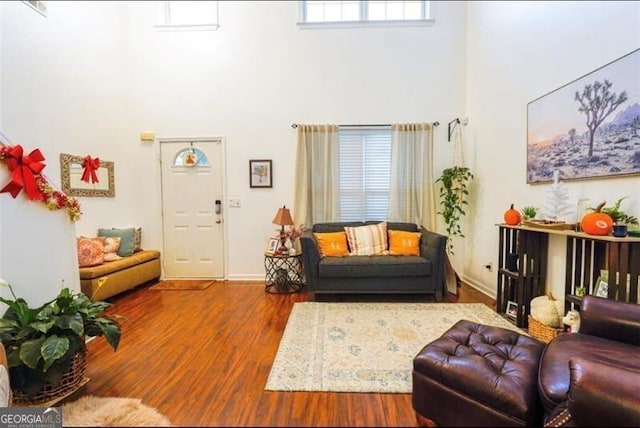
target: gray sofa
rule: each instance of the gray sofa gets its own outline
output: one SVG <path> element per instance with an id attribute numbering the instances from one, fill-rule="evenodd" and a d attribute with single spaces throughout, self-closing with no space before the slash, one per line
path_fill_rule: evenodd
<path id="1" fill-rule="evenodd" d="M 422 235 L 420 242 L 420 256 L 392 256 L 388 255 L 368 256 L 321 257 L 317 243 L 313 233 L 323 233 L 344 231 L 344 226 L 353 227 L 379 223 L 379 222 L 339 222 L 335 223 L 318 223 L 301 235 L 302 256 L 308 292 L 317 294 L 356 293 L 430 294 L 435 295 L 436 301 L 442 301 L 445 286 L 444 281 L 446 236 L 431 232 L 412 223 L 398 223 L 388 222 L 388 229 L 411 231 L 420 231 Z"/>

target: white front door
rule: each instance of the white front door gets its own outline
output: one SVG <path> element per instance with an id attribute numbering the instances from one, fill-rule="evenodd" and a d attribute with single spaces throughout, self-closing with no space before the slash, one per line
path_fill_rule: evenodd
<path id="1" fill-rule="evenodd" d="M 224 278 L 224 255 L 223 200 L 223 149 L 221 140 L 194 141 L 160 141 L 161 161 L 164 261 L 164 278 Z"/>

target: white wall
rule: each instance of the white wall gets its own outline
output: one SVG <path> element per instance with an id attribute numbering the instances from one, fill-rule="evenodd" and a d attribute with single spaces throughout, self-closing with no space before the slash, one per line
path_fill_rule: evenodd
<path id="1" fill-rule="evenodd" d="M 55 82 L 48 81 L 47 68 L 39 54 L 47 40 L 36 35 L 43 33 L 50 22 L 34 11 L 20 2 L 3 2 L 1 31 L 2 67 L 0 94 L 3 132 L 16 144 L 21 144 L 27 153 L 36 148 L 40 148 L 47 159 L 45 173 L 53 185 L 59 188 L 58 147 L 63 136 L 57 135 L 52 128 L 59 125 L 50 119 L 56 112 L 49 109 L 41 109 L 42 83 L 47 82 L 46 93 L 56 92 Z M 30 202 L 22 192 L 15 200 L 7 193 L 0 194 L 0 253 L 1 257 L 0 276 L 11 283 L 17 295 L 25 298 L 31 305 L 38 305 L 55 297 L 61 288 L 68 287 L 74 290 L 80 290 L 75 249 L 75 226 L 67 217 L 64 211 L 50 211 L 40 202 Z M 4 186 L 9 180 L 9 174 L 5 167 L 0 169 L 0 186 Z M 35 30 L 28 34 L 16 29 L 15 25 L 25 26 Z M 23 36 L 19 42 L 12 37 L 14 34 Z M 3 295 L 7 295 L 7 290 L 1 290 Z M 55 55 L 51 50 L 47 55 Z"/>
<path id="2" fill-rule="evenodd" d="M 116 198 L 81 198 L 84 215 L 76 227 L 77 234 L 95 235 L 97 227 L 137 225 L 143 227 L 143 247 L 161 249 L 158 143 L 139 143 L 138 133 L 151 130 L 158 136 L 222 136 L 226 138 L 227 196 L 241 199 L 241 208 L 227 208 L 228 278 L 263 278 L 263 252 L 266 239 L 277 228 L 270 223 L 278 206 L 293 204 L 295 136 L 290 123 L 379 123 L 439 120 L 443 125 L 436 131 L 436 174 L 452 164 L 451 144 L 446 142 L 446 123 L 456 117 L 469 117 L 465 156 L 476 177 L 465 231 L 468 237 L 457 241 L 454 262 L 463 277 L 493 295 L 497 275 L 484 269 L 487 260 L 497 264 L 497 227 L 508 205 L 542 205 L 547 185 L 530 186 L 525 183 L 526 103 L 638 47 L 640 14 L 638 2 L 433 2 L 434 26 L 301 30 L 296 24 L 298 2 L 220 2 L 220 30 L 213 32 L 156 32 L 152 27 L 156 15 L 154 2 L 49 2 L 49 17 L 44 19 L 20 2 L 5 2 L 1 35 L 3 63 L 0 90 L 4 131 L 28 147 L 40 147 L 48 158 L 46 174 L 59 185 L 58 153 L 91 154 L 116 163 Z M 629 209 L 639 211 L 637 177 L 567 182 L 574 200 L 587 195 L 593 200 L 629 195 Z M 274 159 L 274 189 L 249 189 L 248 159 Z M 1 195 L 2 268 L 8 266 L 6 228 L 32 227 L 20 217 L 7 218 L 7 195 Z M 563 243 L 552 242 L 551 289 L 562 290 Z"/>
<path id="3" fill-rule="evenodd" d="M 267 238 L 276 228 L 271 221 L 278 207 L 293 203 L 295 148 L 295 133 L 290 123 L 381 123 L 437 120 L 444 122 L 462 112 L 464 100 L 465 35 L 464 31 L 465 5 L 457 2 L 434 4 L 435 26 L 424 27 L 302 30 L 296 25 L 298 2 L 258 2 L 220 2 L 220 29 L 215 32 L 158 32 L 153 29 L 155 11 L 153 2 L 130 2 L 131 64 L 134 75 L 133 95 L 136 124 L 140 130 L 151 130 L 160 136 L 226 136 L 228 196 L 241 199 L 241 208 L 227 208 L 229 278 L 263 278 L 263 248 Z M 248 159 L 273 159 L 274 189 L 249 189 Z M 146 203 L 158 210 L 159 189 L 150 181 Z M 446 130 L 439 128 L 437 148 L 445 146 Z M 444 154 L 436 149 L 441 163 Z"/>
<path id="4" fill-rule="evenodd" d="M 455 263 L 464 270 L 464 277 L 491 294 L 495 294 L 496 271 L 489 273 L 483 266 L 490 260 L 497 268 L 498 231 L 495 224 L 501 222 L 504 211 L 513 203 L 520 207 L 527 205 L 543 206 L 549 185 L 526 185 L 526 109 L 527 103 L 594 70 L 635 49 L 640 45 L 640 2 L 468 2 L 467 111 L 470 119 L 468 145 L 469 158 L 476 177 L 470 212 L 467 239 L 463 241 L 465 259 L 457 259 Z M 594 201 L 605 200 L 612 202 L 623 196 L 629 196 L 624 207 L 635 213 L 640 212 L 640 189 L 638 177 L 630 177 L 565 182 L 574 206 L 579 198 L 587 197 Z M 557 296 L 564 296 L 565 241 L 555 236 L 550 242 L 549 268 L 547 286 Z"/>
<path id="5" fill-rule="evenodd" d="M 297 26 L 298 2 L 220 2 L 220 30 L 213 32 L 158 32 L 153 29 L 156 15 L 155 2 L 49 2 L 49 18 L 39 23 L 20 2 L 6 7 L 9 25 L 3 29 L 5 74 L 2 86 L 6 128 L 23 141 L 44 149 L 50 161 L 46 171 L 49 177 L 58 178 L 57 155 L 62 152 L 80 155 L 91 154 L 116 163 L 116 199 L 81 198 L 84 216 L 77 226 L 77 234 L 95 235 L 97 227 L 137 225 L 143 227 L 143 247 L 161 249 L 160 181 L 157 143 L 139 143 L 138 132 L 151 130 L 159 137 L 221 136 L 226 138 L 227 196 L 241 199 L 241 208 L 226 208 L 228 278 L 264 278 L 263 255 L 266 240 L 277 228 L 270 222 L 279 206 L 293 203 L 295 148 L 295 133 L 290 123 L 378 123 L 428 121 L 447 122 L 464 111 L 465 3 L 439 1 L 432 6 L 436 25 L 421 27 L 302 30 Z M 248 159 L 273 159 L 274 189 L 249 189 Z M 441 167 L 450 159 L 445 125 L 436 132 L 436 162 Z M 29 81 L 38 77 L 35 88 Z"/>

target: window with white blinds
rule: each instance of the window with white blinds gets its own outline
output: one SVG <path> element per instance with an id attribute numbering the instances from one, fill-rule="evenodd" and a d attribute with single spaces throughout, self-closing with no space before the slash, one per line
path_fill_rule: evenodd
<path id="1" fill-rule="evenodd" d="M 356 221 L 385 220 L 388 215 L 391 157 L 391 129 L 387 127 L 376 127 L 374 128 L 340 128 L 339 133 L 339 209 L 341 221 Z"/>

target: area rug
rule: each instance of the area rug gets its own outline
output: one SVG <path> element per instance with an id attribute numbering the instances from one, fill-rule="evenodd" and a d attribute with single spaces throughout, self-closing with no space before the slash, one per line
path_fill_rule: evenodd
<path id="1" fill-rule="evenodd" d="M 324 391 L 347 392 L 409 393 L 413 390 L 411 376 L 413 359 L 424 346 L 441 335 L 459 320 L 464 319 L 479 323 L 502 327 L 524 333 L 484 304 L 412 303 L 347 303 L 301 302 L 295 303 L 284 331 L 265 389 L 276 391 Z"/>
<path id="2" fill-rule="evenodd" d="M 170 421 L 155 409 L 142 403 L 140 399 L 128 398 L 106 398 L 91 396 L 85 396 L 76 401 L 62 405 L 62 412 L 63 426 L 88 426 L 97 427 L 120 426 L 124 427 L 147 426 L 171 426 Z"/>
<path id="3" fill-rule="evenodd" d="M 155 290 L 204 290 L 208 288 L 217 281 L 213 280 L 166 280 L 159 283 L 149 288 Z"/>

